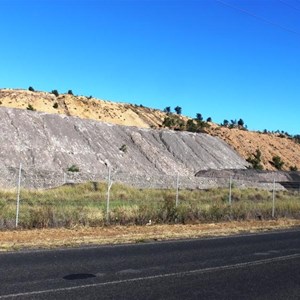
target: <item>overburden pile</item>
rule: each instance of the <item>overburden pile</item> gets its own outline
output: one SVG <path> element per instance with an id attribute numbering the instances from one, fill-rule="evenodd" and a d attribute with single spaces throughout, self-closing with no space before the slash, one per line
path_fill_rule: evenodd
<path id="1" fill-rule="evenodd" d="M 86 174 L 107 174 L 107 167 L 128 174 L 142 176 L 169 175 L 192 176 L 200 170 L 213 169 L 245 169 L 248 163 L 221 139 L 202 133 L 177 132 L 170 130 L 162 129 L 158 130 L 116 125 L 61 115 L 56 115 L 25 110 L 0 107 L 0 124 L 1 130 L 0 141 L 1 145 L 0 158 L 0 169 L 1 173 L 0 184 L 3 187 L 15 186 L 15 174 L 20 163 L 22 163 L 23 173 L 28 177 L 45 178 L 40 185 L 32 184 L 28 180 L 25 187 L 45 187 L 45 182 L 48 182 L 47 186 L 55 186 L 55 172 L 62 172 L 75 165 L 80 171 Z"/>

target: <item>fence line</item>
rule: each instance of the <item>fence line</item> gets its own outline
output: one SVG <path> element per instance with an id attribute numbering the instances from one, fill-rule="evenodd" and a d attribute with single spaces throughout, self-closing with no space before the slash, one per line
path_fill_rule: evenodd
<path id="1" fill-rule="evenodd" d="M 20 163 L 19 169 L 19 173 L 17 185 L 17 197 L 16 214 L 16 228 L 18 227 L 19 213 L 20 194 L 21 184 L 21 178 L 22 164 Z"/>
<path id="2" fill-rule="evenodd" d="M 106 172 L 96 174 L 92 174 L 88 172 L 65 172 L 61 170 L 58 171 L 26 169 L 20 164 L 19 168 L 11 168 L 16 183 L 16 203 L 15 228 L 19 226 L 19 215 L 22 210 L 22 191 L 29 186 L 34 187 L 52 187 L 64 185 L 64 184 L 71 185 L 87 181 L 102 182 L 106 184 L 106 199 L 105 218 L 107 223 L 110 223 L 112 209 L 110 205 L 111 199 L 111 189 L 118 184 L 130 185 L 142 189 L 153 189 L 174 190 L 174 206 L 176 209 L 185 204 L 185 200 L 181 200 L 181 194 L 184 189 L 209 190 L 216 188 L 221 188 L 228 191 L 228 196 L 227 200 L 230 207 L 236 205 L 235 195 L 238 190 L 242 192 L 248 188 L 252 188 L 260 190 L 265 190 L 271 193 L 271 202 L 270 216 L 276 219 L 277 211 L 277 192 L 288 190 L 300 195 L 300 182 L 294 181 L 278 182 L 274 177 L 272 181 L 261 180 L 261 177 L 236 178 L 230 174 L 230 176 L 208 177 L 181 176 L 177 173 L 176 175 L 165 175 L 159 174 L 148 176 L 137 174 L 126 173 L 107 167 Z M 3 223 L 0 217 L 0 226 Z M 52 184 L 47 184 L 48 181 Z"/>
<path id="3" fill-rule="evenodd" d="M 131 173 L 122 172 L 117 169 L 112 170 L 112 174 L 114 182 L 118 182 L 140 188 L 164 188 L 162 189 L 174 188 L 174 181 L 179 179 L 181 188 L 194 189 L 207 189 L 219 187 L 223 188 L 228 187 L 229 178 L 232 177 L 232 186 L 242 188 L 257 188 L 271 190 L 273 187 L 273 179 L 267 180 L 260 175 L 254 176 L 235 177 L 231 175 L 221 176 L 206 176 L 200 175 L 197 177 L 192 175 L 188 176 L 158 174 L 146 175 L 142 173 Z M 85 171 L 75 172 L 67 172 L 64 170 L 37 170 L 33 168 L 22 168 L 22 179 L 23 187 L 28 188 L 51 188 L 66 184 L 79 183 L 89 181 L 102 181 L 107 179 L 107 169 L 102 170 L 97 173 L 83 172 Z M 13 188 L 19 168 L 11 167 L 9 174 L 4 174 L 5 178 L 0 178 L 0 186 L 6 188 Z M 276 179 L 276 187 L 278 190 L 287 188 L 300 191 L 300 182 L 284 181 L 279 179 Z"/>

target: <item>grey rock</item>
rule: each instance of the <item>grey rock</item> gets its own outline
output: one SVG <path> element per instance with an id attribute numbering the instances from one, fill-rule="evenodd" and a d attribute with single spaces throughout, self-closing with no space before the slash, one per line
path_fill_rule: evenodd
<path id="1" fill-rule="evenodd" d="M 202 170 L 198 171 L 195 175 L 196 177 L 219 178 L 231 178 L 235 180 L 245 180 L 257 182 L 265 182 L 272 183 L 275 179 L 275 182 L 291 182 L 300 183 L 300 171 L 269 171 L 265 170 L 245 169 L 231 169 L 215 170 L 211 169 L 209 170 Z"/>
<path id="2" fill-rule="evenodd" d="M 21 161 L 23 169 L 22 178 L 24 186 L 28 187 L 41 188 L 59 185 L 63 182 L 63 173 L 72 165 L 78 166 L 80 170 L 79 174 L 69 172 L 67 178 L 77 181 L 80 176 L 81 181 L 105 178 L 107 171 L 106 165 L 110 165 L 115 177 L 119 177 L 126 181 L 138 182 L 145 181 L 161 185 L 167 184 L 167 176 L 173 178 L 177 173 L 183 178 L 187 178 L 189 182 L 197 180 L 193 186 L 199 186 L 199 179 L 195 179 L 194 174 L 200 170 L 217 169 L 245 169 L 249 164 L 221 139 L 202 133 L 176 132 L 165 129 L 157 130 L 115 125 L 61 115 L 54 115 L 45 113 L 0 107 L 0 126 L 1 130 L 0 139 L 0 186 L 5 187 L 10 187 L 15 185 L 17 170 Z M 119 150 L 125 145 L 126 151 Z"/>

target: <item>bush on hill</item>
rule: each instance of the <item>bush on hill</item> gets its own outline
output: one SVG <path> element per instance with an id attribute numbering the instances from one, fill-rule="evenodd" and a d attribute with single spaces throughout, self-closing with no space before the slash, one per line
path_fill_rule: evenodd
<path id="1" fill-rule="evenodd" d="M 28 110 L 35 111 L 37 110 L 35 109 L 34 108 L 34 107 L 30 104 L 29 103 L 26 109 Z"/>
<path id="2" fill-rule="evenodd" d="M 52 90 L 51 93 L 55 95 L 57 98 L 59 95 L 59 94 L 57 90 Z"/>
<path id="3" fill-rule="evenodd" d="M 259 149 L 255 150 L 257 151 L 245 160 L 251 164 L 253 169 L 259 170 L 263 170 L 263 167 L 261 163 L 261 152 Z"/>
<path id="4" fill-rule="evenodd" d="M 282 170 L 284 163 L 279 156 L 274 156 L 272 159 L 271 165 L 272 163 L 277 170 Z"/>

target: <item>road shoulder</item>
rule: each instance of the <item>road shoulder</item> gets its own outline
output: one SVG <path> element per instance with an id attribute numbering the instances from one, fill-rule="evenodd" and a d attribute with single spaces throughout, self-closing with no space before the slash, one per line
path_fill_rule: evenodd
<path id="1" fill-rule="evenodd" d="M 0 251 L 13 251 L 25 249 L 46 249 L 70 247 L 76 247 L 90 245 L 121 244 L 126 243 L 142 243 L 152 241 L 157 241 L 208 237 L 225 236 L 246 233 L 251 233 L 268 231 L 273 230 L 280 230 L 300 227 L 300 220 L 288 219 L 278 219 L 280 220 L 258 221 L 238 221 L 204 224 L 192 224 L 160 225 L 154 224 L 150 226 L 115 226 L 93 227 L 76 227 L 68 229 L 64 228 L 54 229 L 14 230 L 0 231 Z"/>

